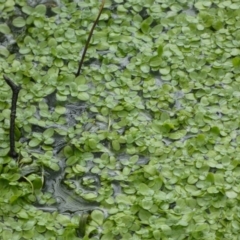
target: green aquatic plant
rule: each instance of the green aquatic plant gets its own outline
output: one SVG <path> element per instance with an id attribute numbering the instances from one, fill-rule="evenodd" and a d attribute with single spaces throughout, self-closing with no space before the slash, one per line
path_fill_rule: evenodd
<path id="1" fill-rule="evenodd" d="M 15 151 L 15 138 L 14 133 L 15 129 L 16 107 L 19 92 L 21 88 L 21 87 L 17 86 L 10 78 L 5 75 L 3 76 L 6 82 L 11 88 L 13 94 L 12 99 L 11 113 L 11 117 L 10 134 L 9 133 L 10 139 L 10 149 L 9 156 L 16 158 L 18 155 Z M 84 49 L 81 59 L 79 63 L 78 69 L 76 73 L 77 78 L 80 74 L 81 69 L 90 41 L 93 34 L 94 29 L 101 15 L 105 2 L 105 0 L 103 0 L 101 5 L 100 8 L 99 13 L 92 27 L 90 32 L 86 43 Z M 22 17 L 18 17 L 13 20 L 12 24 L 16 27 L 21 27 L 25 26 L 25 22 L 23 18 Z M 36 17 L 38 13 L 43 16 L 44 16 L 46 12 L 46 9 L 45 5 L 40 5 L 35 8 Z M 2 32 L 5 33 L 9 33 L 7 25 L 2 25 L 1 27 L 3 28 Z M 32 146 L 35 146 L 34 140 L 32 140 L 31 143 Z M 69 36 L 69 34 L 65 35 L 70 39 L 74 36 Z M 24 10 L 27 14 L 29 11 Z M 64 55 L 64 51 L 63 53 L 59 55 Z M 73 30 L 71 34 L 74 34 Z M 52 132 L 51 136 L 54 133 Z M 49 131 L 49 129 L 45 131 Z M 37 145 L 40 143 L 39 141 Z M 49 138 L 49 136 L 46 137 Z"/>
<path id="2" fill-rule="evenodd" d="M 75 234 L 79 228 L 80 214 L 66 215 L 54 207 L 53 199 L 54 193 L 50 195 L 52 180 L 49 175 L 61 180 L 62 190 L 78 199 L 87 199 L 100 205 L 100 209 L 94 209 L 86 223 L 85 239 L 236 239 L 239 234 L 238 212 L 239 158 L 239 58 L 239 33 L 238 28 L 239 4 L 235 1 L 170 0 L 107 1 L 91 39 L 80 76 L 76 77 L 80 50 L 84 48 L 91 25 L 98 13 L 99 2 L 87 0 L 83 2 L 62 0 L 61 4 L 28 6 L 25 1 L 0 1 L 1 20 L 0 27 L 0 67 L 2 72 L 20 86 L 15 132 L 16 136 L 15 146 L 20 156 L 18 164 L 9 155 L 9 135 L 10 95 L 9 87 L 1 75 L 0 118 L 0 177 L 3 195 L 0 199 L 0 211 L 3 219 L 1 236 L 5 239 L 82 239 Z M 23 176 L 20 170 L 26 166 L 35 165 L 39 168 Z M 51 212 L 31 206 L 37 198 Z M 70 205 L 75 207 L 77 203 L 69 199 Z M 43 167 L 45 184 L 41 180 Z M 64 176 L 56 175 L 64 169 Z M 100 211 L 106 209 L 106 215 Z"/>

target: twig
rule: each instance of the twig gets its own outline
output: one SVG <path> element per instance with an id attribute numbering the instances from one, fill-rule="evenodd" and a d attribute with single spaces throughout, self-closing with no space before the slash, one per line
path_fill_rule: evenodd
<path id="1" fill-rule="evenodd" d="M 14 157 L 12 158 L 17 158 L 18 156 L 17 152 L 15 150 L 15 126 L 16 112 L 16 108 L 19 91 L 21 90 L 21 87 L 15 84 L 10 78 L 5 75 L 3 75 L 4 79 L 6 82 L 10 87 L 12 91 L 12 101 L 11 106 L 10 123 L 10 135 L 9 133 L 10 147 L 9 156 Z"/>
<path id="2" fill-rule="evenodd" d="M 83 63 L 85 57 L 90 41 L 93 34 L 94 29 L 101 15 L 105 2 L 105 0 L 102 0 L 102 4 L 101 4 L 99 12 L 97 17 L 91 29 L 86 43 L 84 49 L 81 59 L 79 62 L 79 65 L 77 73 L 75 75 L 77 78 L 80 74 L 80 73 Z"/>

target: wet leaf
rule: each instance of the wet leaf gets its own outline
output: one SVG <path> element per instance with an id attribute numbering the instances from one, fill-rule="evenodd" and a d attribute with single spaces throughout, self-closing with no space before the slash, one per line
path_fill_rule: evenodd
<path id="1" fill-rule="evenodd" d="M 11 32 L 10 29 L 7 24 L 0 24 L 0 32 L 4 34 L 9 34 Z"/>
<path id="2" fill-rule="evenodd" d="M 89 99 L 89 94 L 85 92 L 80 92 L 82 93 L 79 93 L 77 97 L 78 97 L 79 100 L 86 101 Z"/>
<path id="3" fill-rule="evenodd" d="M 17 17 L 15 18 L 14 18 L 12 23 L 13 25 L 14 26 L 18 28 L 20 28 L 24 27 L 26 23 L 24 18 L 22 17 Z"/>
<path id="4" fill-rule="evenodd" d="M 73 165 L 79 161 L 79 158 L 75 156 L 72 156 L 68 158 L 66 162 L 67 165 L 69 166 Z"/>
<path id="5" fill-rule="evenodd" d="M 34 138 L 30 140 L 29 145 L 30 147 L 34 147 L 38 146 L 41 142 L 41 140 Z"/>
<path id="6" fill-rule="evenodd" d="M 96 222 L 98 225 L 102 225 L 103 223 L 104 217 L 104 213 L 102 211 L 98 210 L 94 210 L 91 214 L 91 216 L 92 220 Z"/>

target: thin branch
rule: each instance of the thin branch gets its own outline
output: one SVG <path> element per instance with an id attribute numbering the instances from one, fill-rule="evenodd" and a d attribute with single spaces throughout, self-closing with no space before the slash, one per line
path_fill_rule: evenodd
<path id="1" fill-rule="evenodd" d="M 5 75 L 3 75 L 4 79 L 6 82 L 10 87 L 12 91 L 12 101 L 11 106 L 10 123 L 10 132 L 9 136 L 10 146 L 9 156 L 14 157 L 12 158 L 17 158 L 18 156 L 17 152 L 15 150 L 15 125 L 16 113 L 17 101 L 19 92 L 21 89 L 21 87 L 15 84 L 10 78 Z"/>
<path id="2" fill-rule="evenodd" d="M 105 2 L 105 0 L 102 0 L 102 4 L 101 4 L 99 12 L 97 17 L 91 29 L 86 43 L 84 49 L 81 59 L 79 62 L 79 65 L 77 73 L 75 75 L 77 78 L 80 74 L 80 73 L 83 63 L 85 57 L 90 41 L 93 34 L 94 29 L 101 15 Z"/>

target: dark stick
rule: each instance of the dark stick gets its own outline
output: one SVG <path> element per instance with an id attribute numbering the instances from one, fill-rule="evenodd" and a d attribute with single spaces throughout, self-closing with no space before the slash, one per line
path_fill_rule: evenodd
<path id="1" fill-rule="evenodd" d="M 15 158 L 19 157 L 18 156 L 17 152 L 15 150 L 15 133 L 14 135 L 15 129 L 16 109 L 17 105 L 17 101 L 19 92 L 21 89 L 21 87 L 17 85 L 9 78 L 5 75 L 3 75 L 4 79 L 6 82 L 10 87 L 12 91 L 12 100 L 11 107 L 10 124 L 10 135 L 9 133 L 10 147 L 9 156 Z"/>
<path id="2" fill-rule="evenodd" d="M 77 73 L 75 75 L 77 78 L 80 74 L 80 73 L 83 63 L 85 57 L 90 41 L 93 34 L 94 29 L 101 15 L 105 2 L 105 0 L 103 0 L 101 5 L 100 8 L 99 13 L 96 20 L 95 21 L 91 29 L 86 43 L 84 49 L 81 60 L 79 61 L 79 65 Z"/>

